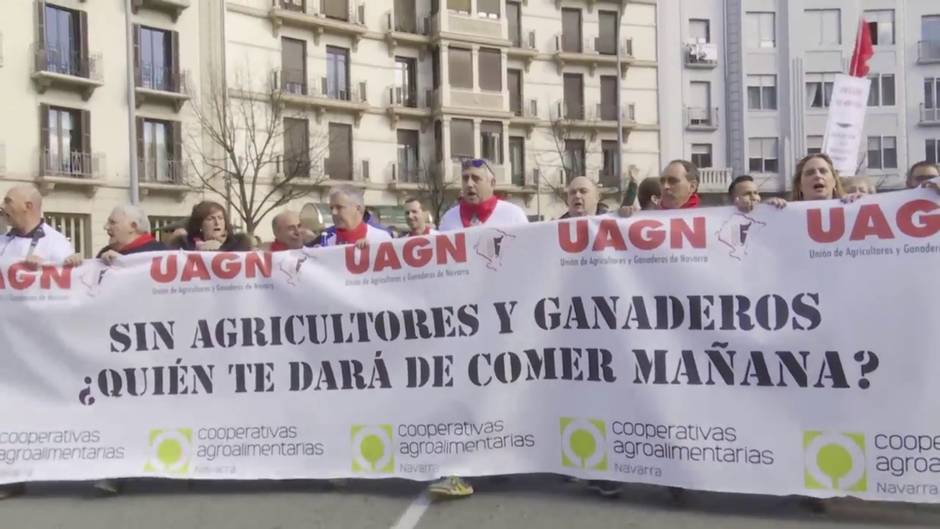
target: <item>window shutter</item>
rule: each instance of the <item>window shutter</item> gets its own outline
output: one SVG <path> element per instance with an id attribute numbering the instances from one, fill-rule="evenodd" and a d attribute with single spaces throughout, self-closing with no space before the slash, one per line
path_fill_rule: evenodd
<path id="1" fill-rule="evenodd" d="M 183 149 L 182 126 L 182 122 L 172 122 L 172 153 L 171 153 L 173 161 L 177 162 L 178 165 L 182 160 Z"/>
<path id="2" fill-rule="evenodd" d="M 177 93 L 181 92 L 181 77 L 179 39 L 179 33 L 176 31 L 169 32 L 170 38 L 170 47 L 171 67 L 170 71 L 171 79 L 171 89 Z"/>
<path id="3" fill-rule="evenodd" d="M 44 173 L 47 171 L 49 164 L 49 152 L 50 148 L 49 139 L 50 132 L 49 123 L 49 106 L 46 104 L 40 104 L 40 111 L 39 115 L 40 125 L 40 171 Z"/>
<path id="4" fill-rule="evenodd" d="M 145 139 L 144 127 L 145 123 L 143 118 L 138 117 L 135 119 L 136 149 L 136 155 L 138 167 L 138 177 L 142 180 L 147 179 L 146 164 L 147 157 Z"/>
<path id="5" fill-rule="evenodd" d="M 142 80 L 141 63 L 140 50 L 141 28 L 139 24 L 134 24 L 132 33 L 133 43 L 133 57 L 135 72 L 135 86 L 142 87 Z"/>
<path id="6" fill-rule="evenodd" d="M 40 49 L 46 49 L 45 36 L 45 17 L 44 2 L 37 0 L 35 4 L 36 10 L 36 24 L 35 28 L 36 32 L 36 42 L 40 44 Z"/>
<path id="7" fill-rule="evenodd" d="M 83 11 L 78 11 L 79 21 L 79 39 L 80 43 L 79 72 L 82 77 L 90 77 L 89 35 L 88 26 L 87 13 Z"/>
<path id="8" fill-rule="evenodd" d="M 81 110 L 80 115 L 81 141 L 81 174 L 90 176 L 93 171 L 93 158 L 91 152 L 91 139 L 90 112 L 86 110 Z"/>

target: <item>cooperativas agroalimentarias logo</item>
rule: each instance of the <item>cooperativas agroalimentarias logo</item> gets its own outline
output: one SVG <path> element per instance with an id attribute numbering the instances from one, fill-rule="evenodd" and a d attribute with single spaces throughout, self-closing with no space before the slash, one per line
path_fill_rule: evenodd
<path id="1" fill-rule="evenodd" d="M 601 419 L 562 417 L 560 421 L 562 467 L 604 471 L 608 469 L 606 435 L 606 425 Z"/>
<path id="2" fill-rule="evenodd" d="M 865 436 L 860 433 L 843 433 L 816 431 L 804 431 L 803 436 L 804 470 L 804 484 L 807 489 L 816 490 L 836 490 L 850 492 L 863 492 L 867 490 L 867 475 L 865 445 Z"/>

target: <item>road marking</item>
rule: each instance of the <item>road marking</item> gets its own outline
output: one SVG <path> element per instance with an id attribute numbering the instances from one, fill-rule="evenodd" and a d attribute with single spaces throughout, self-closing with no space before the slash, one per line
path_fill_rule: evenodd
<path id="1" fill-rule="evenodd" d="M 414 529 L 432 502 L 430 495 L 426 492 L 422 492 L 408 507 L 391 529 Z"/>

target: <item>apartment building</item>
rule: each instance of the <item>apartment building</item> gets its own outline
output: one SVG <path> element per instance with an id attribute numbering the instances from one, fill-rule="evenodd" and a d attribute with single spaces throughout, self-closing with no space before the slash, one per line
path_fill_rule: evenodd
<path id="1" fill-rule="evenodd" d="M 131 0 L 129 40 L 122 2 L 90 2 L 83 0 L 15 0 L 17 7 L 5 9 L 0 25 L 0 193 L 16 183 L 35 183 L 42 191 L 48 219 L 71 238 L 79 252 L 90 255 L 107 242 L 103 226 L 110 209 L 133 195 L 131 169 L 138 171 L 140 201 L 158 226 L 185 216 L 195 201 L 220 196 L 197 187 L 190 161 L 200 162 L 190 146 L 206 142 L 192 109 L 209 101 L 222 78 L 231 101 L 249 94 L 275 94 L 283 107 L 279 150 L 284 162 L 261 176 L 261 193 L 279 178 L 292 177 L 291 186 L 304 192 L 290 205 L 329 223 L 326 192 L 334 183 L 347 182 L 364 189 L 368 206 L 386 222 L 403 223 L 399 207 L 406 196 L 440 192 L 450 202 L 457 196 L 461 158 L 484 157 L 497 176 L 499 194 L 525 207 L 533 218 L 554 218 L 565 210 L 558 192 L 572 175 L 587 174 L 603 184 L 607 200 L 616 202 L 621 184 L 615 153 L 622 152 L 624 169 L 634 165 L 642 175 L 656 174 L 660 165 L 656 46 L 656 6 L 654 0 L 395 0 L 391 2 L 329 0 Z M 429 175 L 441 175 L 444 189 L 430 189 Z M 257 234 L 271 236 L 265 222 Z"/>
<path id="2" fill-rule="evenodd" d="M 753 174 L 766 192 L 788 192 L 796 161 L 805 154 L 820 151 L 835 74 L 847 72 L 860 18 L 865 17 L 873 36 L 876 54 L 870 62 L 872 84 L 865 127 L 866 141 L 860 148 L 859 173 L 869 175 L 882 190 L 903 187 L 905 168 L 921 159 L 938 160 L 940 126 L 940 3 L 930 0 L 664 0 L 659 3 L 659 73 L 664 92 L 661 99 L 662 157 L 687 157 L 705 168 L 703 186 L 706 192 L 723 193 L 733 174 Z M 667 103 L 680 97 L 687 103 L 680 109 Z"/>

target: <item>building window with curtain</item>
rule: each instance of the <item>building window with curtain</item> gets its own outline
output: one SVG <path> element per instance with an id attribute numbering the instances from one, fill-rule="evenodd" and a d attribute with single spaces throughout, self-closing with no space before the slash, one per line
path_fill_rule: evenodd
<path id="1" fill-rule="evenodd" d="M 449 84 L 452 88 L 473 89 L 472 51 L 468 49 L 449 47 L 448 52 Z"/>
<path id="2" fill-rule="evenodd" d="M 305 41 L 283 37 L 281 38 L 282 49 L 281 89 L 291 94 L 306 95 L 307 91 L 306 76 L 306 45 Z"/>
<path id="3" fill-rule="evenodd" d="M 776 75 L 749 75 L 747 78 L 748 110 L 777 110 L 776 84 Z"/>
<path id="4" fill-rule="evenodd" d="M 500 10 L 501 0 L 477 0 L 477 13 L 480 18 L 499 19 L 500 17 Z"/>
<path id="5" fill-rule="evenodd" d="M 806 76 L 806 101 L 809 108 L 816 109 L 828 108 L 830 104 L 833 91 L 835 74 L 808 73 Z"/>
<path id="6" fill-rule="evenodd" d="M 895 76 L 892 74 L 875 74 L 869 76 L 871 83 L 868 102 L 868 107 L 895 106 L 896 102 L 895 93 Z"/>
<path id="7" fill-rule="evenodd" d="M 620 175 L 623 171 L 619 171 L 617 167 L 619 148 L 619 142 L 616 140 L 602 140 L 601 144 L 603 163 L 600 174 L 599 183 L 602 187 L 615 188 L 620 186 Z"/>
<path id="8" fill-rule="evenodd" d="M 509 137 L 509 159 L 511 168 L 511 181 L 512 185 L 521 187 L 525 185 L 525 141 L 523 137 Z"/>
<path id="9" fill-rule="evenodd" d="M 712 150 L 712 144 L 691 144 L 691 160 L 698 168 L 711 168 L 713 165 Z"/>
<path id="10" fill-rule="evenodd" d="M 398 170 L 397 177 L 399 181 L 409 183 L 418 183 L 419 179 L 419 132 L 415 130 L 397 129 L 397 148 Z"/>
<path id="11" fill-rule="evenodd" d="M 771 49 L 776 47 L 775 38 L 775 12 L 747 12 L 745 15 L 745 44 L 747 49 Z"/>
<path id="12" fill-rule="evenodd" d="M 578 176 L 586 176 L 586 161 L 585 140 L 565 140 L 564 144 L 565 148 L 565 183 Z"/>
<path id="13" fill-rule="evenodd" d="M 85 77 L 89 77 L 89 70 L 87 46 L 87 16 L 84 12 L 67 9 L 49 4 L 40 4 L 40 21 L 40 30 L 42 37 L 42 47 L 37 58 L 40 67 L 46 71 L 67 75 Z"/>
<path id="14" fill-rule="evenodd" d="M 779 172 L 778 153 L 778 142 L 777 138 L 751 138 L 748 143 L 749 155 L 749 171 L 756 173 L 775 174 Z"/>
<path id="15" fill-rule="evenodd" d="M 86 111 L 41 104 L 40 108 L 41 132 L 41 143 L 40 147 L 42 167 L 40 171 L 46 175 L 56 175 L 78 177 L 87 177 L 92 175 L 92 163 L 90 129 L 90 113 Z"/>
<path id="16" fill-rule="evenodd" d="M 305 178 L 310 176 L 310 167 L 309 124 L 307 119 L 284 118 L 284 147 L 283 166 L 281 170 L 286 177 Z"/>
<path id="17" fill-rule="evenodd" d="M 178 91 L 178 74 L 175 63 L 173 47 L 171 43 L 176 40 L 175 35 L 171 32 L 142 26 L 138 26 L 137 31 L 138 85 L 145 88 L 164 91 Z"/>
<path id="18" fill-rule="evenodd" d="M 481 48 L 478 53 L 479 69 L 479 87 L 484 90 L 498 91 L 502 91 L 502 70 L 501 51 L 497 49 Z"/>
<path id="19" fill-rule="evenodd" d="M 473 134 L 474 124 L 472 120 L 452 119 L 450 123 L 451 141 L 451 155 L 452 159 L 463 159 L 475 157 L 474 148 L 474 139 Z"/>
<path id="20" fill-rule="evenodd" d="M 869 169 L 897 169 L 898 165 L 897 144 L 897 137 L 890 137 L 868 136 L 868 161 L 867 165 Z"/>
<path id="21" fill-rule="evenodd" d="M 807 44 L 826 47 L 840 45 L 842 41 L 841 36 L 841 11 L 838 9 L 807 9 L 805 12 L 805 31 L 804 35 L 807 40 Z"/>
<path id="22" fill-rule="evenodd" d="M 501 165 L 503 160 L 502 151 L 502 122 L 482 121 L 480 126 L 481 158 L 497 165 Z"/>
<path id="23" fill-rule="evenodd" d="M 327 75 L 325 79 L 324 94 L 331 99 L 350 100 L 349 79 L 349 54 L 348 49 L 331 46 L 327 46 Z"/>

